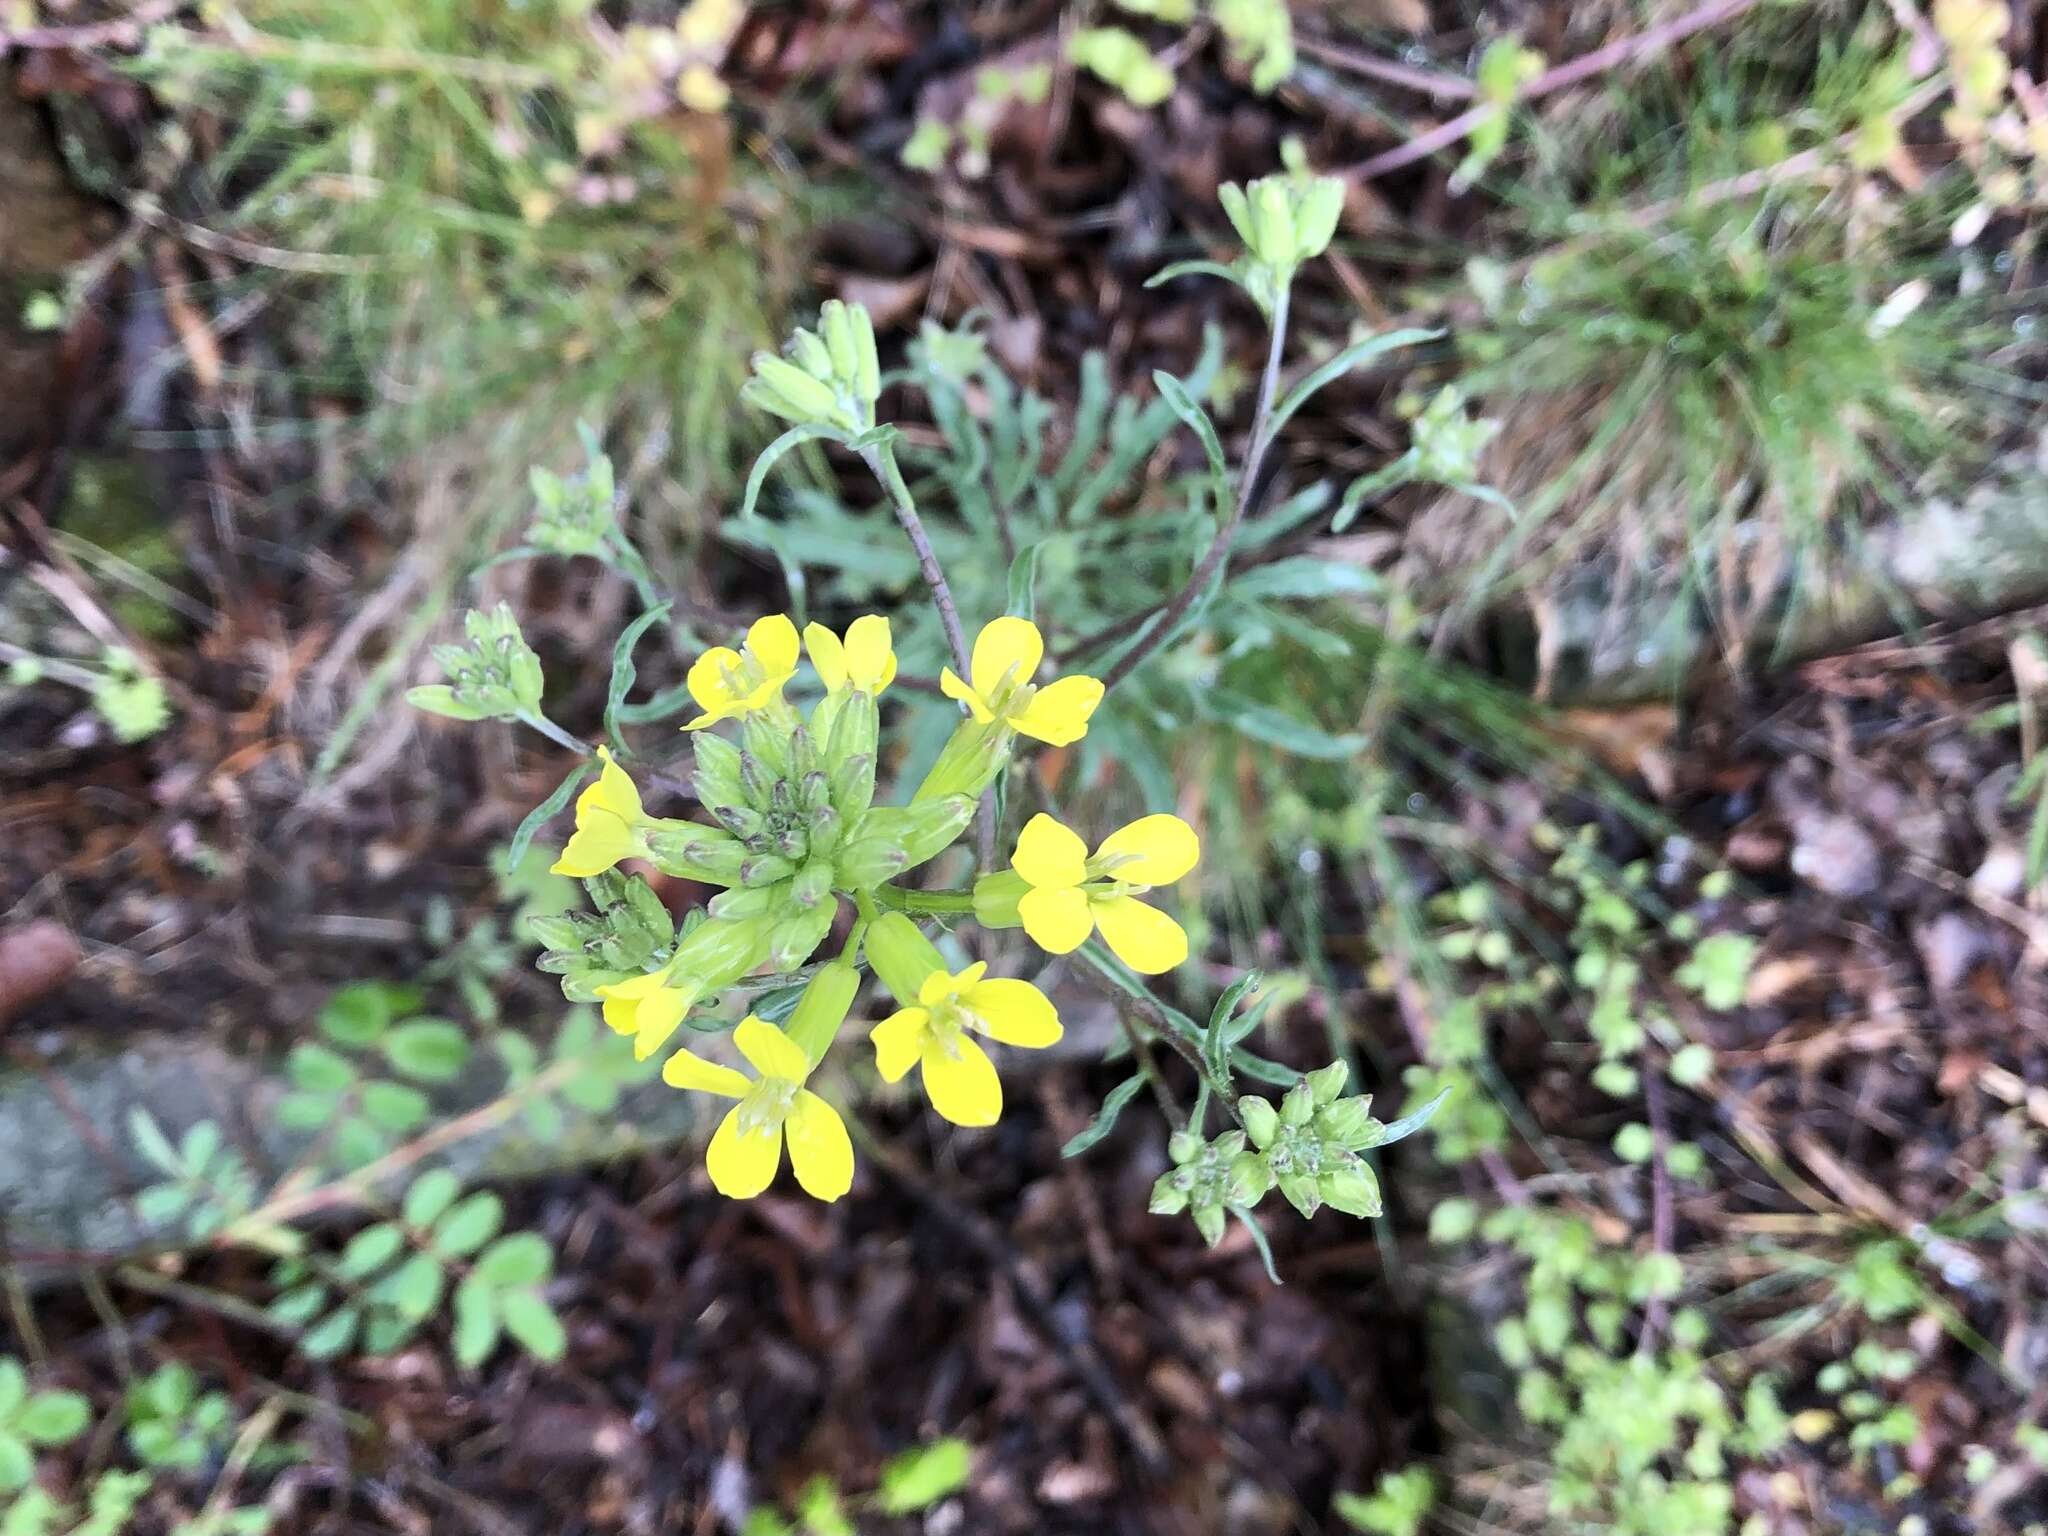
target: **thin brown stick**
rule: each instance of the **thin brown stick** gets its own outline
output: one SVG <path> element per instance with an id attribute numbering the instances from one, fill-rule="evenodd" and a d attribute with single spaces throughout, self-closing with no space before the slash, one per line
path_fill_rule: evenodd
<path id="1" fill-rule="evenodd" d="M 1477 96 L 1477 88 L 1469 79 L 1445 71 L 1425 70 L 1325 41 L 1297 36 L 1295 45 L 1298 53 L 1383 82 L 1396 85 L 1441 99 L 1470 100 Z"/>
<path id="2" fill-rule="evenodd" d="M 1224 562 L 1251 503 L 1269 444 L 1269 423 L 1278 387 L 1289 312 L 1289 288 L 1282 287 L 1274 306 L 1268 354 L 1260 383 L 1247 454 L 1229 514 L 1215 535 L 1187 584 L 1158 614 L 1145 634 L 1102 676 L 1105 692 L 1124 679 L 1160 646 L 1205 589 Z"/>
<path id="3" fill-rule="evenodd" d="M 1667 1154 L 1670 1141 L 1668 1108 L 1664 1080 L 1656 1064 L 1647 1064 L 1644 1069 L 1645 1106 L 1653 1135 L 1651 1167 L 1652 1187 L 1652 1252 L 1668 1255 L 1674 1251 L 1675 1211 Z M 1648 1300 L 1637 1352 L 1652 1354 L 1661 1340 L 1668 1319 L 1669 1301 L 1661 1295 Z"/>
<path id="4" fill-rule="evenodd" d="M 1752 8 L 1757 0 L 1712 0 L 1706 5 L 1635 35 L 1598 48 L 1543 73 L 1521 91 L 1518 101 L 1533 100 L 1661 50 L 1697 32 L 1727 21 Z M 1506 108 L 1490 102 L 1475 107 L 1403 144 L 1362 161 L 1339 174 L 1352 181 L 1367 181 L 1419 161 L 1462 140 L 1494 113 Z"/>

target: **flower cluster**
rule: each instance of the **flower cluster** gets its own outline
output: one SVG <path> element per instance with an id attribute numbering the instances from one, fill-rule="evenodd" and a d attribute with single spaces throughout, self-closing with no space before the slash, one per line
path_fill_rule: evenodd
<path id="1" fill-rule="evenodd" d="M 941 686 L 964 710 L 959 725 L 907 805 L 874 805 L 881 698 L 898 673 L 888 620 L 870 614 L 841 633 L 774 615 L 755 622 L 739 647 L 709 649 L 688 669 L 695 790 L 711 824 L 651 817 L 630 774 L 602 748 L 598 776 L 577 798 L 574 829 L 553 870 L 586 880 L 598 910 L 539 920 L 543 968 L 560 976 L 566 996 L 601 1001 L 605 1020 L 644 1059 L 665 1051 L 664 1081 L 735 1101 L 711 1139 L 706 1164 L 715 1188 L 734 1198 L 750 1198 L 773 1182 L 786 1144 L 798 1184 L 817 1198 L 835 1200 L 851 1185 L 853 1151 L 840 1115 L 809 1084 L 851 1013 L 866 965 L 897 1005 L 870 1033 L 878 1075 L 893 1084 L 916 1067 L 933 1110 L 955 1125 L 989 1126 L 1001 1115 L 1002 1086 L 983 1041 L 1043 1049 L 1063 1035 L 1056 1007 L 1031 981 L 989 976 L 985 963 L 953 969 L 912 912 L 973 910 L 988 927 L 1021 927 L 1048 953 L 1067 954 L 1095 932 L 1134 969 L 1157 974 L 1187 957 L 1187 937 L 1173 918 L 1140 898 L 1188 874 L 1200 853 L 1194 831 L 1174 816 L 1148 816 L 1109 836 L 1091 853 L 1076 834 L 1044 814 L 1031 819 L 1016 845 L 1013 866 L 957 893 L 912 892 L 891 883 L 956 843 L 1021 738 L 1066 746 L 1084 736 L 1104 688 L 1083 675 L 1040 681 L 1044 639 L 1027 619 L 998 617 L 976 639 L 966 680 L 947 670 Z M 706 1010 L 723 993 L 798 973 L 833 933 L 851 902 L 849 936 L 837 957 L 814 967 L 782 1026 L 750 1013 L 731 1033 L 754 1077 L 677 1045 L 680 1031 L 721 1032 Z M 679 928 L 647 883 L 617 869 L 628 858 L 718 891 Z M 803 714 L 785 694 L 806 656 L 823 695 Z"/>

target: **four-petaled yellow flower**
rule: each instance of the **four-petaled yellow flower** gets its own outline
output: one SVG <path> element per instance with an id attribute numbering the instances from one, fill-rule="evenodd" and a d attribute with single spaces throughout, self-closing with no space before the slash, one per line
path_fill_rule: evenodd
<path id="1" fill-rule="evenodd" d="M 785 1138 L 797 1181 L 806 1192 L 823 1201 L 835 1201 L 850 1188 L 854 1163 L 851 1141 L 838 1111 L 804 1085 L 813 1065 L 804 1050 L 780 1030 L 751 1014 L 733 1030 L 734 1044 L 760 1076 L 752 1081 L 734 1068 L 713 1063 L 682 1049 L 663 1066 L 663 1080 L 675 1088 L 699 1090 L 739 1101 L 723 1118 L 708 1147 L 706 1163 L 714 1187 L 729 1198 L 749 1199 L 766 1189 L 778 1173 Z"/>
<path id="2" fill-rule="evenodd" d="M 1181 964 L 1189 955 L 1186 933 L 1172 917 L 1136 898 L 1145 891 L 1180 880 L 1199 859 L 1199 842 L 1193 830 L 1177 816 L 1157 814 L 1134 821 L 1102 841 L 1091 858 L 1078 834 L 1041 812 L 1022 828 L 1012 867 L 1030 888 L 1019 901 L 1018 913 L 1029 937 L 1050 953 L 1065 954 L 1077 948 L 1098 928 L 1109 947 L 1136 972 L 1155 975 Z"/>
<path id="3" fill-rule="evenodd" d="M 1066 746 L 1086 735 L 1088 721 L 1104 694 L 1104 685 L 1097 679 L 1081 675 L 1066 676 L 1040 687 L 1032 682 L 1043 658 L 1044 644 L 1038 628 L 1028 620 L 1007 615 L 989 622 L 978 635 L 971 658 L 971 682 L 960 679 L 949 667 L 940 674 L 944 695 L 966 704 L 976 721 L 985 725 L 998 720 L 1018 732 L 1054 746 Z"/>
<path id="4" fill-rule="evenodd" d="M 956 975 L 937 969 L 918 988 L 919 1005 L 900 1010 L 871 1030 L 880 1076 L 894 1084 L 915 1064 L 921 1064 L 923 1086 L 935 1110 L 950 1123 L 970 1127 L 994 1124 L 1003 1105 L 1000 1081 L 988 1056 L 972 1036 L 977 1033 L 1013 1046 L 1040 1048 L 1055 1044 L 1064 1032 L 1053 1003 L 1033 984 L 1017 979 L 985 979 L 986 963 L 975 963 Z"/>
<path id="5" fill-rule="evenodd" d="M 875 615 L 866 615 L 853 621 L 842 639 L 824 626 L 813 622 L 805 627 L 803 638 L 812 664 L 829 693 L 837 693 L 850 688 L 873 697 L 881 695 L 897 675 L 897 660 L 893 649 L 889 619 Z"/>
<path id="6" fill-rule="evenodd" d="M 613 761 L 606 747 L 596 749 L 603 765 L 599 778 L 579 794 L 575 810 L 575 830 L 557 861 L 551 867 L 552 873 L 588 879 L 609 870 L 621 860 L 639 852 L 636 829 L 643 816 L 641 797 L 628 774 Z"/>
<path id="7" fill-rule="evenodd" d="M 742 654 L 724 646 L 707 650 L 692 666 L 686 676 L 687 688 L 703 713 L 686 723 L 682 729 L 694 730 L 780 704 L 783 686 L 796 671 L 800 648 L 798 632 L 787 615 L 770 615 L 757 620 L 749 629 Z"/>

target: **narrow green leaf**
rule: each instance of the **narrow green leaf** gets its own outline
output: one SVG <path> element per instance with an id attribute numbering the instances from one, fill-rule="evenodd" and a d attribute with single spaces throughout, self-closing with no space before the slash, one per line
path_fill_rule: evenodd
<path id="1" fill-rule="evenodd" d="M 329 1359 L 338 1356 L 353 1343 L 361 1324 L 360 1312 L 352 1307 L 343 1307 L 306 1331 L 299 1341 L 300 1351 L 315 1359 Z"/>
<path id="2" fill-rule="evenodd" d="M 130 1133 L 139 1153 L 162 1172 L 178 1176 L 183 1170 L 177 1152 L 157 1121 L 146 1109 L 138 1105 L 131 1107 L 129 1115 Z"/>
<path id="3" fill-rule="evenodd" d="M 739 517 L 743 521 L 754 517 L 759 496 L 769 472 L 784 455 L 807 442 L 821 439 L 845 443 L 847 435 L 835 429 L 812 425 L 798 425 L 784 432 L 766 447 L 754 462 L 745 487 Z"/>
<path id="4" fill-rule="evenodd" d="M 1364 340 L 1347 347 L 1311 372 L 1295 385 L 1273 411 L 1268 428 L 1268 439 L 1277 435 L 1288 421 L 1318 392 L 1328 384 L 1392 350 L 1438 339 L 1443 335 L 1443 331 L 1410 328 L 1391 332 Z"/>
<path id="5" fill-rule="evenodd" d="M 1419 1109 L 1386 1125 L 1382 1136 L 1372 1145 L 1385 1146 L 1404 1139 L 1424 1127 L 1449 1095 L 1452 1090 L 1446 1087 Z"/>
<path id="6" fill-rule="evenodd" d="M 1229 1208 L 1230 1212 L 1248 1231 L 1268 1276 L 1272 1283 L 1277 1286 L 1285 1284 L 1278 1272 L 1267 1236 L 1255 1213 L 1243 1207 L 1234 1205 Z"/>
<path id="7" fill-rule="evenodd" d="M 489 1356 L 496 1347 L 500 1334 L 500 1323 L 497 1292 L 472 1278 L 457 1288 L 454 1299 L 455 1321 L 452 1338 L 453 1349 L 458 1362 L 465 1367 L 474 1368 Z"/>
<path id="8" fill-rule="evenodd" d="M 627 696 L 637 679 L 637 668 L 633 658 L 634 647 L 647 629 L 667 615 L 673 607 L 672 600 L 644 612 L 620 633 L 613 648 L 611 673 L 603 721 L 605 730 L 617 752 L 624 753 L 627 749 L 620 728 L 620 712 Z"/>
<path id="9" fill-rule="evenodd" d="M 1143 286 L 1150 289 L 1185 276 L 1203 275 L 1221 278 L 1240 288 L 1245 287 L 1241 275 L 1231 266 L 1210 260 L 1192 259 L 1172 263 L 1147 279 Z"/>
<path id="10" fill-rule="evenodd" d="M 1083 1155 L 1110 1134 L 1122 1112 L 1144 1087 L 1146 1077 L 1140 1071 L 1116 1085 L 1105 1097 L 1101 1108 L 1088 1126 L 1071 1138 L 1061 1149 L 1061 1157 L 1070 1158 Z"/>
<path id="11" fill-rule="evenodd" d="M 1323 761 L 1342 761 L 1356 756 L 1365 746 L 1365 737 L 1352 733 L 1334 735 L 1279 708 L 1228 690 L 1212 689 L 1201 691 L 1196 701 L 1203 714 L 1249 738 L 1298 757 Z"/>
<path id="12" fill-rule="evenodd" d="M 516 869 L 521 864 L 530 845 L 542 827 L 563 809 L 576 789 L 597 766 L 593 758 L 578 762 L 553 792 L 523 819 L 507 846 L 506 853 L 507 866 Z"/>
<path id="13" fill-rule="evenodd" d="M 1030 620 L 1035 620 L 1035 593 L 1037 564 L 1044 541 L 1037 541 L 1019 550 L 1011 563 L 1008 576 L 1007 613 Z"/>
<path id="14" fill-rule="evenodd" d="M 1201 444 L 1208 462 L 1210 484 L 1218 512 L 1228 504 L 1230 493 L 1229 465 L 1216 430 L 1206 412 L 1181 381 L 1163 370 L 1154 370 L 1152 378 L 1162 398 L 1180 421 L 1194 432 Z"/>
<path id="15" fill-rule="evenodd" d="M 1211 1073 L 1218 1081 L 1227 1080 L 1230 1047 L 1241 1037 L 1229 1034 L 1229 1026 L 1240 1002 L 1259 987 L 1262 979 L 1259 972 L 1251 971 L 1242 976 L 1222 993 L 1213 1009 L 1204 1033 L 1203 1052 Z"/>

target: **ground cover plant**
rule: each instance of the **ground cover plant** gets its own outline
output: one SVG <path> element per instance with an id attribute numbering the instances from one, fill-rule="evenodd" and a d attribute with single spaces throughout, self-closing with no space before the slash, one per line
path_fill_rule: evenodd
<path id="1" fill-rule="evenodd" d="M 410 1531 L 1700 1533 L 2031 1531 L 2048 1521 L 2041 1018 L 2043 436 L 2037 337 L 2044 18 L 2019 4 L 1069 4 L 29 2 L 0 9 L 0 208 L 0 408 L 0 1532 Z"/>

